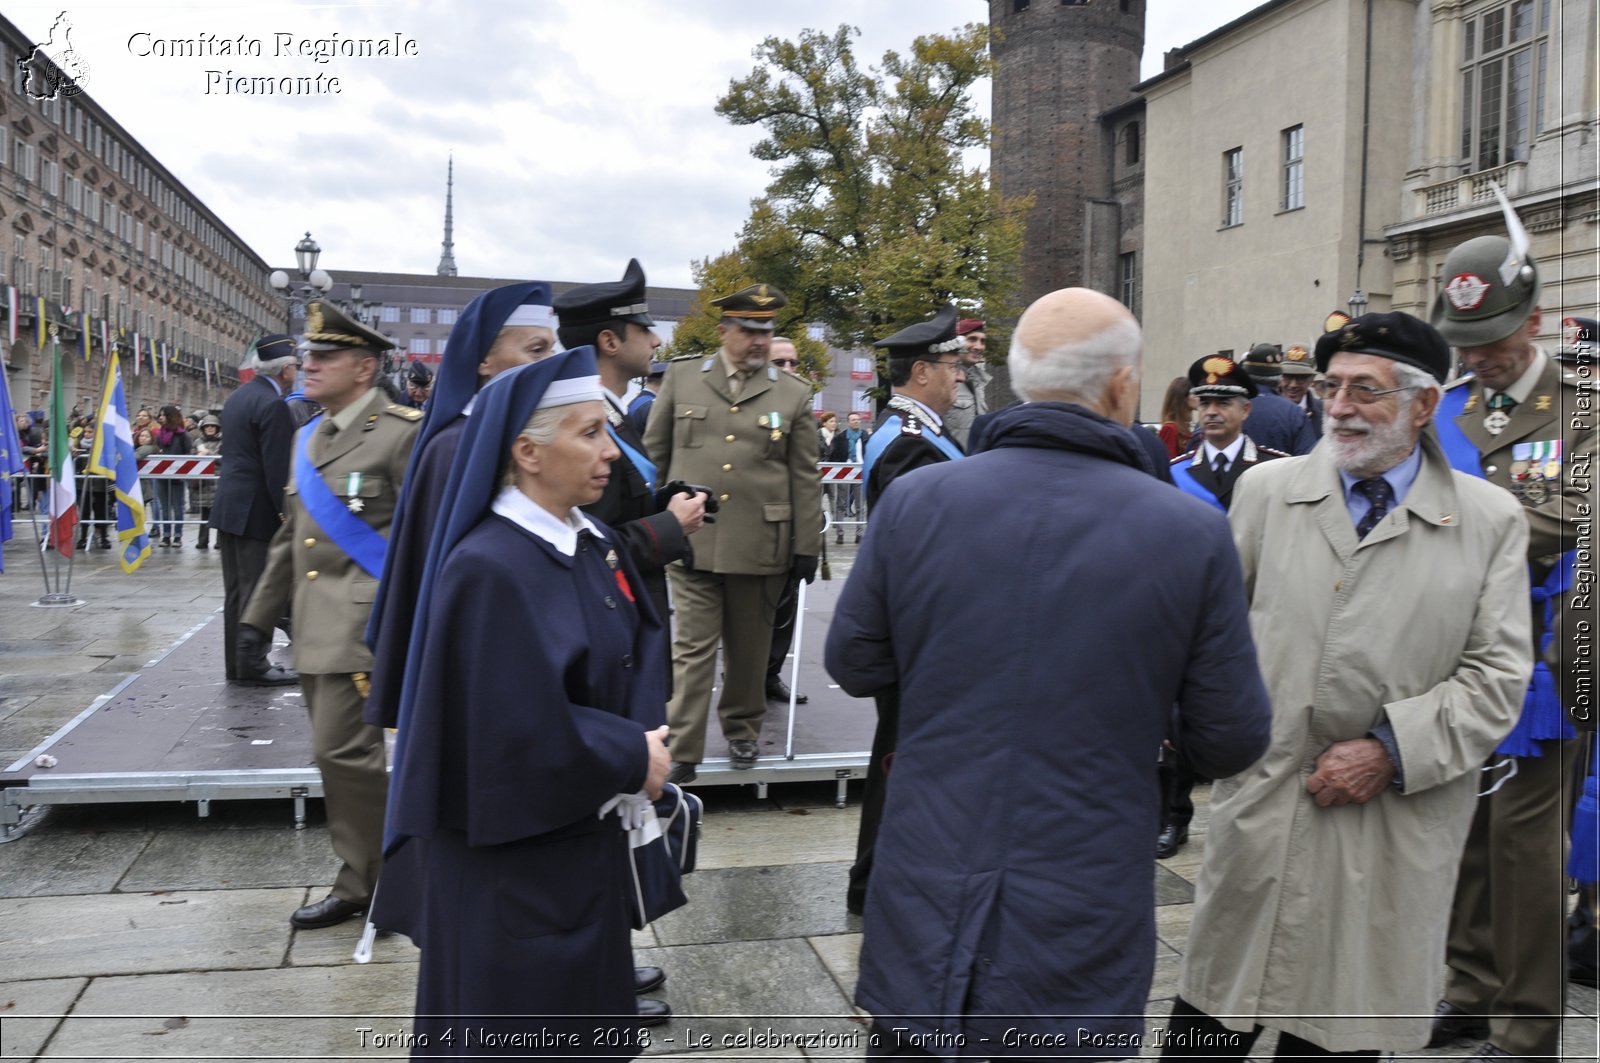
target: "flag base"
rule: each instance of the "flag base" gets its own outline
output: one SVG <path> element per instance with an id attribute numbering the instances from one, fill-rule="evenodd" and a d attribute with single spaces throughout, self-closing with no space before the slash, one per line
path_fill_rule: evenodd
<path id="1" fill-rule="evenodd" d="M 75 606 L 85 604 L 84 601 L 68 593 L 46 593 L 31 605 L 38 607 Z"/>

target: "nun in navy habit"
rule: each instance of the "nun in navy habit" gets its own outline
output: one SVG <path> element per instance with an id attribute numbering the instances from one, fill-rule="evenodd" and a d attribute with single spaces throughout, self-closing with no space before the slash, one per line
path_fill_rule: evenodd
<path id="1" fill-rule="evenodd" d="M 626 836 L 614 798 L 639 810 L 643 794 L 658 796 L 670 762 L 664 747 L 663 630 L 631 564 L 609 530 L 577 509 L 600 495 L 617 451 L 609 436 L 591 347 L 585 347 L 503 373 L 479 394 L 452 467 L 418 597 L 417 649 L 406 666 L 386 830 L 385 863 L 372 914 L 376 925 L 406 933 L 421 949 L 413 1056 L 533 1055 L 629 1059 L 638 1054 L 628 901 L 632 886 Z"/>
<path id="2" fill-rule="evenodd" d="M 437 371 L 391 527 L 390 541 L 365 639 L 375 658 L 363 718 L 374 726 L 395 727 L 407 657 L 411 650 L 414 616 L 429 545 L 452 464 L 478 391 L 503 370 L 540 360 L 554 347 L 556 336 L 550 284 L 543 282 L 525 282 L 492 289 L 477 296 L 464 310 L 453 327 Z"/>

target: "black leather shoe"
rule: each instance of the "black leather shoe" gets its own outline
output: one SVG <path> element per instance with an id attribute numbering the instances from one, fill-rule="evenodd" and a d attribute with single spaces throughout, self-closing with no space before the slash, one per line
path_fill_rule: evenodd
<path id="1" fill-rule="evenodd" d="M 731 767 L 736 770 L 746 770 L 752 768 L 756 762 L 759 752 L 757 742 L 750 740 L 729 740 L 729 746 Z"/>
<path id="2" fill-rule="evenodd" d="M 1465 1063 L 1516 1063 L 1521 1058 L 1513 1056 L 1508 1052 L 1489 1042 L 1485 1042 Z"/>
<path id="3" fill-rule="evenodd" d="M 769 676 L 766 682 L 765 693 L 767 699 L 786 703 L 790 700 L 791 690 L 780 676 Z M 795 695 L 796 704 L 806 704 L 809 699 L 807 694 L 800 692 Z"/>
<path id="4" fill-rule="evenodd" d="M 322 900 L 297 909 L 290 918 L 291 924 L 300 929 L 317 929 L 331 927 L 363 915 L 367 912 L 369 901 L 356 902 L 330 896 Z"/>
<path id="5" fill-rule="evenodd" d="M 664 1002 L 651 998 L 641 998 L 637 1000 L 638 1012 L 638 1025 L 647 1027 L 663 1025 L 669 1021 L 672 1015 L 671 1007 Z"/>
<path id="6" fill-rule="evenodd" d="M 299 683 L 300 676 L 294 670 L 271 664 L 264 657 L 257 661 L 242 661 L 237 664 L 238 678 L 232 681 L 240 685 L 265 687 L 272 686 L 284 686 Z"/>
<path id="7" fill-rule="evenodd" d="M 1489 1033 L 1489 1024 L 1484 1016 L 1469 1014 L 1447 1001 L 1441 1000 L 1436 1007 L 1431 1034 L 1427 1047 L 1434 1048 L 1445 1046 L 1457 1040 L 1486 1038 Z M 1503 1051 L 1490 1045 L 1485 1045 L 1485 1049 L 1492 1049 L 1501 1055 L 1506 1055 Z"/>
<path id="8" fill-rule="evenodd" d="M 635 988 L 635 994 L 642 994 L 650 992 L 662 986 L 667 978 L 663 968 L 653 966 L 634 968 Z"/>
<path id="9" fill-rule="evenodd" d="M 1158 836 L 1156 855 L 1158 859 L 1165 859 L 1174 856 L 1188 840 L 1188 832 L 1187 828 L 1180 829 L 1170 824 L 1162 828 Z"/>
<path id="10" fill-rule="evenodd" d="M 682 786 L 694 781 L 697 775 L 697 763 L 673 762 L 668 777 L 668 781 L 676 785 Z"/>

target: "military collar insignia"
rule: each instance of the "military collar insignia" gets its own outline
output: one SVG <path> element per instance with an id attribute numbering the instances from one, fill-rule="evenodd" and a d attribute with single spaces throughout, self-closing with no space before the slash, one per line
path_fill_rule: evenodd
<path id="1" fill-rule="evenodd" d="M 1535 403 L 1534 408 L 1536 412 L 1545 412 L 1552 409 L 1552 397 L 1548 395 L 1540 395 L 1535 398 Z"/>
<path id="2" fill-rule="evenodd" d="M 1471 273 L 1461 273 L 1451 278 L 1444 288 L 1444 297 L 1458 311 L 1469 311 L 1477 309 L 1483 302 L 1491 286 L 1480 277 Z"/>

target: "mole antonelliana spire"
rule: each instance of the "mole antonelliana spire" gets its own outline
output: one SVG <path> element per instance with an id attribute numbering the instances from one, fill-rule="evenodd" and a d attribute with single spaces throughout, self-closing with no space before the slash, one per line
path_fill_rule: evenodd
<path id="1" fill-rule="evenodd" d="M 456 276 L 458 272 L 453 253 L 453 153 L 449 159 L 447 170 L 447 197 L 441 258 L 436 271 L 439 276 Z"/>

